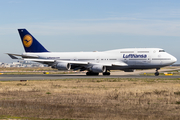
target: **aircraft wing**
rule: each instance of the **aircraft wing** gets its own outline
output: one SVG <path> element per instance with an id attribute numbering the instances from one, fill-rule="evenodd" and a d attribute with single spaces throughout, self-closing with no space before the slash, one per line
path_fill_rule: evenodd
<path id="1" fill-rule="evenodd" d="M 56 60 L 46 59 L 24 59 L 22 60 L 28 61 L 41 62 L 54 63 L 55 61 Z"/>
<path id="2" fill-rule="evenodd" d="M 64 63 L 76 64 L 83 65 L 87 65 L 88 63 L 89 62 L 75 61 L 67 61 L 59 60 L 45 59 L 24 59 L 22 60 L 31 61 L 43 63 L 57 63 L 55 62 L 59 63 L 57 62 L 61 63 L 65 62 Z"/>
<path id="3" fill-rule="evenodd" d="M 127 66 L 129 65 L 121 61 L 118 62 L 112 63 L 93 63 L 89 62 L 89 64 L 95 65 L 100 64 L 98 65 L 109 66 Z"/>
<path id="4" fill-rule="evenodd" d="M 37 60 L 38 56 L 33 56 L 16 54 L 6 53 L 13 59 L 19 59 L 28 61 L 32 61 L 41 63 L 51 65 L 54 63 L 59 63 L 57 62 L 62 63 L 68 63 L 78 65 L 93 65 L 91 66 L 95 65 L 100 64 L 98 65 L 109 66 L 119 66 L 117 67 L 123 66 L 127 66 L 129 65 L 121 61 L 113 63 L 97 63 L 93 62 L 77 61 L 65 61 L 61 60 L 45 59 L 38 59 Z M 19 56 L 23 58 L 19 58 L 15 56 Z"/>
<path id="5" fill-rule="evenodd" d="M 55 62 L 59 63 L 57 62 L 62 63 L 67 63 L 79 65 L 86 65 L 90 64 L 93 65 L 100 64 L 104 66 L 127 66 L 129 65 L 123 62 L 117 62 L 112 64 L 102 63 L 95 63 L 91 62 L 77 61 L 69 61 L 59 60 L 45 59 L 24 59 L 22 60 L 31 61 L 38 62 L 47 64 L 48 63 L 57 63 Z"/>
<path id="6" fill-rule="evenodd" d="M 129 65 L 125 63 L 121 61 L 122 62 L 117 62 L 112 64 L 112 66 L 127 66 Z"/>

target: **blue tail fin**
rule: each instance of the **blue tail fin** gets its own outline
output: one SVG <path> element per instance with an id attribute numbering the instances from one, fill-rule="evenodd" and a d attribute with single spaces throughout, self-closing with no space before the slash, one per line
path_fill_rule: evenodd
<path id="1" fill-rule="evenodd" d="M 25 29 L 18 29 L 19 33 L 20 36 L 25 50 L 27 52 L 50 52 L 46 50 L 33 36 Z"/>

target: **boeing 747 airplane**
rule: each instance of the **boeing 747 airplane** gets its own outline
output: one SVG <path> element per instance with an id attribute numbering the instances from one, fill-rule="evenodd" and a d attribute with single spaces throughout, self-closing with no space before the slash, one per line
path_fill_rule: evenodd
<path id="1" fill-rule="evenodd" d="M 136 69 L 150 69 L 155 68 L 156 70 L 155 75 L 158 76 L 159 74 L 158 70 L 162 67 L 171 65 L 177 61 L 177 59 L 173 56 L 169 54 L 162 49 L 158 48 L 141 48 L 119 49 L 100 52 L 51 52 L 44 48 L 26 29 L 18 29 L 25 51 L 25 53 L 21 54 L 16 54 L 6 53 L 13 59 L 17 59 L 28 60 L 45 64 L 59 70 L 74 70 L 87 71 L 86 75 L 99 75 L 99 73 L 103 73 L 103 75 L 110 75 L 110 70 L 122 70 L 125 72 L 132 72 Z"/>

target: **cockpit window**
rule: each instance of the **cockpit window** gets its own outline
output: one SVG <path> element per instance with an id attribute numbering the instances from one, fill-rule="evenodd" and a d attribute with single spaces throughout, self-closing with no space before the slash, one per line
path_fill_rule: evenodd
<path id="1" fill-rule="evenodd" d="M 159 50 L 159 52 L 165 52 L 165 50 Z"/>

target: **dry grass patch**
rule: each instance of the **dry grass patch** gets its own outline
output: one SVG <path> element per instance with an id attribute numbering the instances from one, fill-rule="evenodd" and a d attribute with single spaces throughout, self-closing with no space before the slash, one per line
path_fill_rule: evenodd
<path id="1" fill-rule="evenodd" d="M 1 68 L 0 66 L 0 72 L 3 72 L 3 74 L 14 74 L 12 75 L 21 74 L 21 75 L 28 74 L 45 74 L 43 73 L 47 71 L 49 74 L 71 74 L 75 72 L 70 71 L 60 71 L 56 69 L 54 69 L 50 67 L 34 67 L 20 68 L 16 68 L 12 67 L 8 68 Z"/>
<path id="2" fill-rule="evenodd" d="M 52 67 L 26 67 L 28 68 L 22 67 L 23 68 L 17 67 L 18 68 L 14 67 L 6 68 L 0 67 L 0 71 L 44 71 L 55 70 L 55 69 L 50 68 Z"/>
<path id="3" fill-rule="evenodd" d="M 154 79 L 136 79 L 122 78 L 124 79 L 116 78 L 107 78 L 105 79 L 74 79 L 54 80 L 40 81 L 18 82 L 0 82 L 0 116 L 14 116 L 31 118 L 54 119 L 61 119 L 65 118 L 74 119 L 108 119 L 151 119 L 180 119 L 180 83 L 179 79 L 170 80 Z"/>

